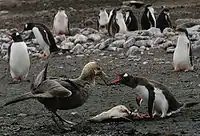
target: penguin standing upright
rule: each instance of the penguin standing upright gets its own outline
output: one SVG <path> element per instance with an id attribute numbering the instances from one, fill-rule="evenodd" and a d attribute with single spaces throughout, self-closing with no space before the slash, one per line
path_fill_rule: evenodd
<path id="1" fill-rule="evenodd" d="M 113 82 L 112 84 L 120 83 L 128 86 L 132 88 L 136 91 L 136 94 L 142 98 L 142 99 L 148 103 L 148 113 L 151 118 L 152 118 L 156 115 L 160 115 L 161 118 L 163 118 L 167 116 L 170 116 L 175 113 L 179 112 L 182 108 L 186 107 L 190 107 L 195 105 L 199 103 L 199 102 L 190 103 L 184 104 L 179 103 L 172 94 L 168 91 L 167 87 L 156 81 L 145 79 L 147 78 L 141 77 L 134 77 L 126 73 L 120 75 L 118 75 L 118 79 Z"/>
<path id="2" fill-rule="evenodd" d="M 18 81 L 25 80 L 28 75 L 30 67 L 30 60 L 28 51 L 27 46 L 23 40 L 21 36 L 18 32 L 17 32 L 10 34 L 10 35 L 14 42 L 9 46 L 8 51 L 9 64 L 10 72 L 11 75 L 14 80 L 14 81 Z"/>
<path id="3" fill-rule="evenodd" d="M 31 30 L 32 30 L 33 33 L 36 39 L 40 45 L 41 50 L 42 48 L 43 54 L 42 53 L 41 57 L 44 58 L 49 56 L 51 52 L 59 51 L 60 50 L 56 45 L 56 43 L 52 33 L 51 32 L 44 24 L 36 23 L 28 23 L 24 25 L 24 31 Z"/>
<path id="4" fill-rule="evenodd" d="M 108 31 L 110 36 L 113 36 L 117 33 L 126 33 L 127 31 L 127 27 L 125 23 L 123 15 L 121 9 L 114 9 L 110 18 L 109 24 L 108 27 Z"/>
<path id="5" fill-rule="evenodd" d="M 107 13 L 106 9 L 101 8 L 100 10 L 98 22 L 97 20 L 97 27 L 98 31 L 105 33 L 107 33 L 107 29 L 109 21 L 108 13 Z"/>
<path id="6" fill-rule="evenodd" d="M 194 69 L 192 59 L 192 53 L 191 44 L 188 37 L 188 33 L 186 29 L 180 29 L 178 30 L 179 32 L 179 36 L 177 42 L 177 43 L 173 56 L 173 60 L 174 70 L 177 72 L 181 70 L 185 70 L 185 72 L 191 70 L 193 70 Z"/>
<path id="7" fill-rule="evenodd" d="M 156 21 L 157 25 L 156 26 L 158 29 L 159 27 L 162 33 L 164 29 L 168 27 L 172 27 L 172 24 L 170 20 L 169 9 L 164 7 L 163 8 Z"/>
<path id="8" fill-rule="evenodd" d="M 58 10 L 58 11 L 54 18 L 53 27 L 55 34 L 59 35 L 60 34 L 69 35 L 70 33 L 69 26 L 69 22 L 68 17 L 65 12 L 64 8 L 60 7 Z"/>
<path id="9" fill-rule="evenodd" d="M 145 8 L 144 12 L 141 19 L 141 26 L 143 30 L 146 30 L 152 27 L 156 27 L 156 20 L 154 14 L 154 7 L 153 9 L 152 5 L 146 5 Z"/>
<path id="10" fill-rule="evenodd" d="M 118 32 L 119 28 L 118 24 L 117 23 L 115 17 L 116 19 L 116 11 L 120 9 L 116 9 L 116 8 L 112 10 L 111 9 L 109 16 L 108 31 L 109 35 L 112 36 L 113 36 Z"/>
<path id="11" fill-rule="evenodd" d="M 126 24 L 128 31 L 133 31 L 138 30 L 138 23 L 137 19 L 134 15 L 132 11 L 133 10 L 126 10 Z"/>

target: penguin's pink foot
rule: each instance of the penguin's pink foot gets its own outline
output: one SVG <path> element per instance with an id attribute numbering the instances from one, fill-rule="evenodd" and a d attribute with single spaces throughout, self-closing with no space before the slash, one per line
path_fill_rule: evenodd
<path id="1" fill-rule="evenodd" d="M 9 84 L 17 84 L 21 82 L 22 81 L 22 77 L 18 76 L 20 77 L 15 77 L 12 82 L 9 82 Z"/>
<path id="2" fill-rule="evenodd" d="M 67 33 L 63 32 L 60 32 L 59 35 L 63 35 L 67 36 Z"/>
<path id="3" fill-rule="evenodd" d="M 175 73 L 176 72 L 180 72 L 180 69 L 176 68 L 174 68 Z"/>
<path id="4" fill-rule="evenodd" d="M 47 58 L 47 55 L 44 53 L 43 52 L 40 56 L 40 58 Z"/>
<path id="5" fill-rule="evenodd" d="M 139 114 L 139 118 L 143 119 L 146 118 L 152 118 L 147 114 Z"/>

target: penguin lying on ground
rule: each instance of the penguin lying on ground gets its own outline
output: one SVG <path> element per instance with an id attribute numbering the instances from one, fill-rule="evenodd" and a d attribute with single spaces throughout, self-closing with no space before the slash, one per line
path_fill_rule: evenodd
<path id="1" fill-rule="evenodd" d="M 141 21 L 141 25 L 143 30 L 146 30 L 152 27 L 156 27 L 156 20 L 154 14 L 154 7 L 153 9 L 152 5 L 147 5 L 146 4 L 145 9 L 142 16 Z"/>
<path id="2" fill-rule="evenodd" d="M 128 31 L 133 31 L 138 30 L 138 23 L 137 19 L 134 15 L 132 11 L 133 10 L 126 10 L 126 24 Z"/>
<path id="3" fill-rule="evenodd" d="M 108 26 L 108 31 L 110 36 L 113 36 L 117 33 L 126 33 L 127 31 L 127 27 L 125 23 L 123 15 L 121 9 L 114 9 L 110 18 Z"/>
<path id="4" fill-rule="evenodd" d="M 173 114 L 178 113 L 181 109 L 185 107 L 190 107 L 200 103 L 198 102 L 183 104 L 179 103 L 172 94 L 172 93 L 168 91 L 167 87 L 158 82 L 141 77 L 134 77 L 125 73 L 124 74 L 118 75 L 118 79 L 111 83 L 112 85 L 115 84 L 120 83 L 128 86 L 134 89 L 139 97 L 148 103 L 148 113 L 151 118 L 152 118 L 156 115 L 160 115 L 161 118 L 163 118 L 167 116 L 171 116 Z"/>
<path id="5" fill-rule="evenodd" d="M 173 59 L 174 71 L 179 72 L 177 71 L 184 70 L 186 71 L 184 72 L 191 70 L 195 69 L 194 68 L 192 60 L 192 53 L 191 44 L 188 37 L 188 33 L 186 29 L 178 29 L 179 33 L 179 37 L 178 38 L 176 47 L 173 55 Z"/>
<path id="6" fill-rule="evenodd" d="M 107 33 L 107 29 L 109 21 L 108 13 L 107 13 L 106 9 L 101 8 L 100 10 L 98 22 L 97 20 L 97 27 L 98 31 L 102 32 L 103 33 Z"/>
<path id="7" fill-rule="evenodd" d="M 19 32 L 16 32 L 8 35 L 11 36 L 14 42 L 9 46 L 8 51 L 8 55 L 9 63 L 10 73 L 15 82 L 23 80 L 25 80 L 28 75 L 30 67 L 30 60 L 28 51 L 26 43 L 23 40 Z"/>
<path id="8" fill-rule="evenodd" d="M 53 29 L 55 33 L 55 34 L 60 35 L 58 34 L 64 35 L 62 34 L 66 35 L 70 35 L 69 24 L 68 16 L 66 14 L 64 8 L 60 7 L 58 10 L 57 14 L 55 15 L 53 25 Z"/>
<path id="9" fill-rule="evenodd" d="M 156 21 L 157 25 L 156 26 L 158 29 L 159 27 L 162 33 L 164 29 L 168 27 L 170 27 L 171 29 L 172 25 L 172 24 L 170 20 L 169 9 L 164 7 L 163 8 Z"/>
<path id="10" fill-rule="evenodd" d="M 60 51 L 61 49 L 56 46 L 55 40 L 52 33 L 51 32 L 44 24 L 36 23 L 28 23 L 24 25 L 24 31 L 32 30 L 33 33 L 36 39 L 39 44 L 41 49 L 42 49 L 43 53 L 41 56 L 42 58 L 46 58 L 47 57 L 53 52 Z"/>
<path id="11" fill-rule="evenodd" d="M 36 99 L 43 104 L 44 104 L 47 109 L 52 112 L 52 115 L 53 119 L 58 126 L 60 128 L 65 130 L 69 130 L 68 129 L 64 127 L 64 123 L 66 123 L 74 125 L 74 123 L 63 119 L 57 114 L 57 110 L 64 110 L 73 109 L 82 106 L 87 100 L 91 92 L 90 89 L 95 86 L 95 78 L 100 77 L 106 84 L 106 79 L 107 79 L 104 72 L 103 71 L 101 66 L 96 62 L 88 62 L 84 67 L 81 74 L 78 78 L 72 79 L 47 79 L 47 64 L 44 69 L 39 73 L 31 87 L 31 92 L 29 92 L 17 97 L 14 99 L 5 103 L 3 107 L 11 104 L 30 99 Z M 55 118 L 56 116 L 62 124 L 58 123 Z"/>

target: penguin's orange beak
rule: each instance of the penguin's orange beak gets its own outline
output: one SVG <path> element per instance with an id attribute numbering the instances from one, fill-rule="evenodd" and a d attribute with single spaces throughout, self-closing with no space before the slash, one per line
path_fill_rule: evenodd
<path id="1" fill-rule="evenodd" d="M 110 84 L 114 84 L 118 83 L 122 80 L 122 76 L 118 75 L 120 74 L 115 73 L 118 77 L 119 78 L 115 80 Z"/>

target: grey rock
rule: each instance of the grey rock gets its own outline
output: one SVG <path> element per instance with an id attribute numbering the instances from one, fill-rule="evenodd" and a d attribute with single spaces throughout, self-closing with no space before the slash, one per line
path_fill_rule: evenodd
<path id="1" fill-rule="evenodd" d="M 166 51 L 166 53 L 173 53 L 175 49 L 174 47 L 168 47 Z"/>
<path id="2" fill-rule="evenodd" d="M 130 47 L 126 54 L 126 56 L 131 57 L 133 57 L 140 52 L 140 50 L 137 46 L 133 46 L 131 47 Z"/>
<path id="3" fill-rule="evenodd" d="M 108 46 L 111 47 L 123 48 L 123 44 L 125 43 L 125 40 L 121 39 L 123 40 L 117 40 L 113 42 Z"/>
<path id="4" fill-rule="evenodd" d="M 77 43 L 79 44 L 75 44 L 77 45 L 73 48 L 72 49 L 70 52 L 72 52 L 74 54 L 79 54 L 83 53 L 84 49 L 84 48 L 81 44 Z"/>
<path id="5" fill-rule="evenodd" d="M 163 30 L 163 34 L 166 36 L 174 36 L 175 34 L 174 30 L 171 28 L 166 28 Z"/>
<path id="6" fill-rule="evenodd" d="M 72 28 L 71 27 L 70 32 L 72 36 L 80 33 L 81 29 L 79 28 Z"/>
<path id="7" fill-rule="evenodd" d="M 102 50 L 107 49 L 105 48 L 109 47 L 109 45 L 113 42 L 113 38 L 110 38 L 106 40 L 100 44 L 99 49 Z"/>
<path id="8" fill-rule="evenodd" d="M 32 52 L 38 52 L 36 48 L 34 47 L 27 47 L 28 50 Z"/>
<path id="9" fill-rule="evenodd" d="M 64 49 L 71 49 L 75 46 L 74 43 L 70 42 L 65 42 L 61 48 Z"/>
<path id="10" fill-rule="evenodd" d="M 92 34 L 88 35 L 88 40 L 96 41 L 100 41 L 101 39 L 101 38 L 100 34 Z"/>
<path id="11" fill-rule="evenodd" d="M 12 41 L 7 37 L 2 37 L 1 39 L 0 37 L 0 41 L 5 42 L 7 42 Z"/>
<path id="12" fill-rule="evenodd" d="M 166 42 L 167 41 L 163 38 L 160 37 L 156 38 L 153 44 L 156 45 L 162 44 Z"/>
<path id="13" fill-rule="evenodd" d="M 167 49 L 167 48 L 175 45 L 171 42 L 173 41 L 168 41 L 164 43 L 159 46 L 163 48 L 163 49 Z"/>
<path id="14" fill-rule="evenodd" d="M 175 22 L 176 26 L 177 25 L 189 24 L 187 25 L 190 26 L 190 27 L 196 25 L 196 24 L 200 24 L 200 19 L 186 18 L 184 19 L 177 19 Z"/>
<path id="15" fill-rule="evenodd" d="M 117 51 L 117 47 L 110 47 L 110 46 L 106 49 L 109 51 Z"/>
<path id="16" fill-rule="evenodd" d="M 136 36 L 135 39 L 136 41 L 141 40 L 147 40 L 151 38 L 148 36 Z"/>
<path id="17" fill-rule="evenodd" d="M 123 48 L 128 48 L 134 45 L 136 41 L 135 38 L 132 38 L 128 40 L 123 44 Z"/>
<path id="18" fill-rule="evenodd" d="M 115 40 L 119 40 L 126 39 L 126 35 L 121 33 L 116 33 L 115 36 Z"/>
<path id="19" fill-rule="evenodd" d="M 37 40 L 36 39 L 32 39 L 32 43 L 36 45 L 38 45 L 39 44 Z"/>
<path id="20" fill-rule="evenodd" d="M 92 51 L 94 52 L 92 53 L 97 54 L 101 52 L 101 50 L 97 49 L 96 49 Z"/>
<path id="21" fill-rule="evenodd" d="M 138 40 L 140 41 L 136 41 L 135 44 L 135 45 L 139 47 L 143 46 L 148 47 L 152 47 L 153 45 L 153 41 L 151 40 Z"/>
<path id="22" fill-rule="evenodd" d="M 65 35 L 58 35 L 54 37 L 54 38 L 57 44 L 58 43 L 59 43 L 65 40 L 66 39 Z"/>
<path id="23" fill-rule="evenodd" d="M 84 43 L 89 39 L 87 37 L 81 34 L 77 34 L 74 36 L 75 40 L 74 42 L 75 44 L 78 43 Z"/>
<path id="24" fill-rule="evenodd" d="M 159 37 L 163 36 L 163 35 L 160 30 L 159 28 L 152 27 L 148 30 L 150 35 L 148 36 L 155 36 Z"/>

